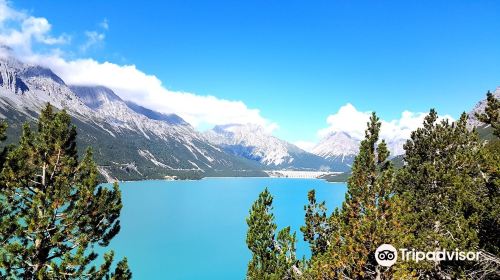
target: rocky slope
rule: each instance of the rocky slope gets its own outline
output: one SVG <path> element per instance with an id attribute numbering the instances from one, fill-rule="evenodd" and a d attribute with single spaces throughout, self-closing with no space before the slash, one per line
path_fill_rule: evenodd
<path id="1" fill-rule="evenodd" d="M 203 134 L 212 143 L 220 147 L 229 153 L 262 163 L 268 169 L 284 169 L 307 170 L 336 170 L 336 166 L 332 166 L 330 162 L 319 156 L 307 152 L 292 144 L 273 136 L 265 131 L 261 126 L 249 124 L 231 124 L 227 125 L 217 126 Z"/>
<path id="2" fill-rule="evenodd" d="M 495 139 L 492 129 L 489 125 L 486 125 L 478 120 L 476 116 L 476 113 L 480 114 L 484 113 L 487 102 L 486 97 L 484 99 L 478 102 L 468 114 L 468 126 L 471 130 L 475 126 L 481 138 L 487 140 L 491 140 Z M 492 92 L 496 98 L 500 99 L 500 87 L 497 87 L 495 91 Z"/>
<path id="3" fill-rule="evenodd" d="M 49 69 L 24 64 L 12 59 L 2 58 L 0 62 L 0 115 L 10 123 L 9 135 L 12 141 L 19 132 L 20 124 L 25 121 L 35 121 L 39 111 L 48 102 L 57 108 L 67 110 L 78 128 L 80 146 L 92 146 L 102 174 L 108 178 L 131 179 L 160 178 L 167 175 L 171 175 L 195 177 L 226 174 L 253 175 L 261 167 L 251 161 L 236 157 L 207 142 L 205 138 L 181 118 L 175 115 L 162 114 L 123 100 L 109 89 L 103 87 L 69 86 Z"/>
<path id="4" fill-rule="evenodd" d="M 475 126 L 480 127 L 484 125 L 484 123 L 480 122 L 475 115 L 477 113 L 482 114 L 480 113 L 484 113 L 487 103 L 487 102 L 486 98 L 477 103 L 474 107 L 468 114 L 468 125 L 471 127 Z M 495 91 L 492 92 L 496 98 L 500 98 L 500 87 L 497 87 Z"/>
<path id="5" fill-rule="evenodd" d="M 347 168 L 350 168 L 358 152 L 361 139 L 357 139 L 344 132 L 332 132 L 325 137 L 310 151 L 313 153 L 339 165 L 343 165 Z M 407 139 L 385 139 L 389 150 L 391 153 L 391 157 L 398 156 L 404 154 L 403 146 Z"/>
<path id="6" fill-rule="evenodd" d="M 326 159 L 331 162 L 343 167 L 341 171 L 345 171 L 349 170 L 359 149 L 359 145 L 360 141 L 352 137 L 346 132 L 333 132 L 324 137 L 316 146 L 314 146 L 311 152 Z"/>

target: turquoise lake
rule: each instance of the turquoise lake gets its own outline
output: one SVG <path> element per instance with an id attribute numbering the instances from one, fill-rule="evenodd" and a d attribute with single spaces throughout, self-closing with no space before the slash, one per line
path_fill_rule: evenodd
<path id="1" fill-rule="evenodd" d="M 323 180 L 307 179 L 263 178 L 208 178 L 197 181 L 145 181 L 120 183 L 124 208 L 121 215 L 121 231 L 108 248 L 114 249 L 117 257 L 127 256 L 134 279 L 170 279 L 179 280 L 218 279 L 244 279 L 248 262 L 251 256 L 245 242 L 247 226 L 245 219 L 252 204 L 264 188 L 268 187 L 274 198 L 274 215 L 279 229 L 289 225 L 297 232 L 297 256 L 309 255 L 309 250 L 299 229 L 304 222 L 304 206 L 307 202 L 307 192 L 314 187 L 319 201 L 325 200 L 329 211 L 341 205 L 347 189 L 345 183 L 329 183 Z"/>

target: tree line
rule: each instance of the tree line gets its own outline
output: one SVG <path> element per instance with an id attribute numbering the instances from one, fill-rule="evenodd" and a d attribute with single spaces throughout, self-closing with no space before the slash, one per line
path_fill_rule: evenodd
<path id="1" fill-rule="evenodd" d="M 405 145 L 404 165 L 398 169 L 394 169 L 385 140 L 379 140 L 381 122 L 374 112 L 371 116 L 348 180 L 345 200 L 341 206 L 329 212 L 326 203 L 317 201 L 314 189 L 308 193 L 308 203 L 305 207 L 305 223 L 300 230 L 311 251 L 310 259 L 298 259 L 295 251 L 296 235 L 287 227 L 277 232 L 272 209 L 273 197 L 267 189 L 262 192 L 252 206 L 247 219 L 248 229 L 246 243 L 252 254 L 247 271 L 247 279 L 263 280 L 268 279 L 500 279 L 500 147 L 500 101 L 488 91 L 486 111 L 476 116 L 479 120 L 490 126 L 496 139 L 486 143 L 480 139 L 476 130 L 467 129 L 467 116 L 464 112 L 458 121 L 438 120 L 437 112 L 433 108 L 425 118 L 422 127 L 413 132 Z M 481 252 L 479 261 L 442 260 L 397 262 L 391 267 L 380 266 L 376 260 L 375 251 L 381 244 L 391 244 L 396 248 L 410 248 L 431 252 L 441 249 Z"/>

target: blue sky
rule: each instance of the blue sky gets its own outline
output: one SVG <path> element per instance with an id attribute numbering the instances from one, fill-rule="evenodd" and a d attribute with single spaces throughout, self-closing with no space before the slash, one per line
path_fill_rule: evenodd
<path id="1" fill-rule="evenodd" d="M 431 107 L 437 108 L 440 113 L 456 117 L 484 97 L 485 91 L 500 85 L 500 1 L 222 1 L 45 1 L 11 1 L 11 7 L 34 16 L 46 18 L 51 25 L 51 34 L 66 34 L 72 41 L 56 48 L 64 53 L 64 59 L 91 58 L 101 63 L 107 61 L 120 65 L 134 64 L 140 71 L 157 77 L 168 90 L 215 96 L 221 99 L 242 101 L 248 108 L 259 109 L 262 117 L 280 126 L 273 134 L 293 142 L 300 140 L 316 141 L 318 131 L 328 126 L 326 119 L 348 103 L 352 103 L 360 112 L 376 110 L 382 118 L 388 120 L 400 119 L 402 111 L 425 112 Z M 35 51 L 41 52 L 54 46 L 35 45 Z M 92 44 L 88 44 L 91 36 L 95 39 Z"/>

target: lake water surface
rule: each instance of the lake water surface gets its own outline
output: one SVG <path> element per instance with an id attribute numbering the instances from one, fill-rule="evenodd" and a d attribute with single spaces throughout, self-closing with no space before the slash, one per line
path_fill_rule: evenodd
<path id="1" fill-rule="evenodd" d="M 252 204 L 264 188 L 268 187 L 274 198 L 273 202 L 275 218 L 279 229 L 289 225 L 297 232 L 298 245 L 297 256 L 309 255 L 309 250 L 299 229 L 304 222 L 304 206 L 307 202 L 307 192 L 311 189 L 316 189 L 318 200 L 326 200 L 329 211 L 341 205 L 347 189 L 345 183 L 329 183 L 324 180 L 271 178 L 208 178 L 198 181 L 145 181 L 120 183 L 124 208 L 121 215 L 121 231 L 108 248 L 113 248 L 118 258 L 126 255 L 135 279 L 170 279 L 179 280 L 188 279 L 192 280 L 205 279 L 244 279 L 248 262 L 251 256 L 245 242 L 247 226 L 245 219 Z"/>

